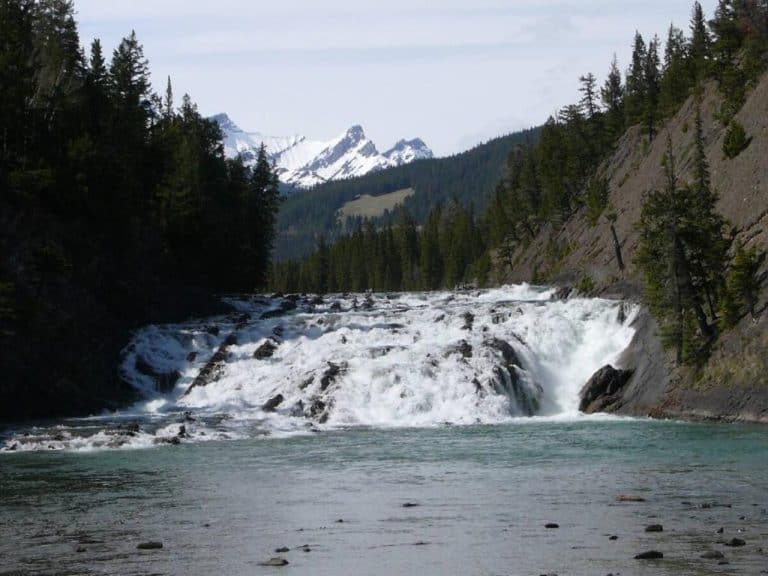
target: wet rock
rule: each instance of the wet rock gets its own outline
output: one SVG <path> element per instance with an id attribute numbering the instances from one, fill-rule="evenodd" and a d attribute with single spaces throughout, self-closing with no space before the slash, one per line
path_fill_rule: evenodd
<path id="1" fill-rule="evenodd" d="M 186 427 L 183 423 L 179 428 L 179 430 L 177 434 L 177 438 L 184 439 L 189 437 L 187 432 Z"/>
<path id="2" fill-rule="evenodd" d="M 83 553 L 87 551 L 88 550 L 84 547 L 80 546 L 76 548 L 76 553 Z"/>
<path id="3" fill-rule="evenodd" d="M 553 294 L 551 298 L 552 300 L 561 301 L 569 300 L 568 299 L 574 291 L 573 287 L 569 286 L 562 286 L 556 290 Z"/>
<path id="4" fill-rule="evenodd" d="M 462 358 L 467 359 L 473 357 L 473 348 L 466 340 L 462 340 L 457 344 L 448 348 L 444 355 L 445 359 L 454 354 L 459 354 Z"/>
<path id="5" fill-rule="evenodd" d="M 444 314 L 440 314 L 435 318 L 434 323 L 439 323 L 444 321 L 446 317 L 446 315 Z"/>
<path id="6" fill-rule="evenodd" d="M 185 411 L 183 414 L 183 418 L 185 422 L 190 423 L 192 423 L 196 421 L 196 417 L 195 419 L 191 411 Z"/>
<path id="7" fill-rule="evenodd" d="M 282 553 L 286 553 L 290 552 L 290 549 L 287 547 L 282 547 L 275 549 L 275 553 L 279 553 L 278 554 Z"/>
<path id="8" fill-rule="evenodd" d="M 324 391 L 337 380 L 339 376 L 343 375 L 346 370 L 347 366 L 345 363 L 340 364 L 336 364 L 332 362 L 327 362 L 328 368 L 324 372 L 321 378 L 321 390 Z"/>
<path id="9" fill-rule="evenodd" d="M 268 340 L 258 348 L 254 353 L 254 358 L 261 360 L 271 358 L 277 350 L 278 346 L 273 340 Z"/>
<path id="10" fill-rule="evenodd" d="M 280 557 L 275 557 L 265 561 L 258 564 L 266 567 L 281 567 L 286 566 L 290 563 L 288 560 Z"/>
<path id="11" fill-rule="evenodd" d="M 294 405 L 290 410 L 290 415 L 293 417 L 303 417 L 305 408 L 303 402 L 300 398 Z"/>
<path id="12" fill-rule="evenodd" d="M 193 389 L 200 386 L 204 387 L 217 380 L 223 375 L 224 369 L 228 356 L 228 349 L 231 344 L 233 335 L 235 344 L 238 338 L 232 333 L 217 350 L 200 371 L 189 387 L 185 392 L 184 396 L 188 395 Z"/>
<path id="13" fill-rule="evenodd" d="M 726 546 L 733 547 L 742 547 L 746 545 L 746 543 L 743 539 L 737 538 L 736 539 L 735 537 L 725 543 Z"/>
<path id="14" fill-rule="evenodd" d="M 235 317 L 234 321 L 236 330 L 242 330 L 246 328 L 251 319 L 251 315 L 247 313 L 243 313 Z"/>
<path id="15" fill-rule="evenodd" d="M 650 533 L 664 532 L 663 531 L 663 526 L 660 524 L 653 524 L 646 526 L 645 531 L 645 532 Z"/>
<path id="16" fill-rule="evenodd" d="M 620 324 L 624 324 L 626 321 L 628 316 L 627 311 L 628 305 L 626 302 L 622 302 L 619 306 L 617 316 L 617 322 Z"/>
<path id="17" fill-rule="evenodd" d="M 278 394 L 269 400 L 261 407 L 264 412 L 273 412 L 282 404 L 284 400 L 284 396 L 282 394 Z"/>
<path id="18" fill-rule="evenodd" d="M 610 541 L 614 541 L 618 540 L 619 537 L 616 535 L 611 535 L 609 538 Z"/>
<path id="19" fill-rule="evenodd" d="M 224 345 L 228 347 L 234 346 L 238 345 L 238 336 L 235 332 L 231 332 L 227 337 L 224 342 Z"/>
<path id="20" fill-rule="evenodd" d="M 162 393 L 168 393 L 174 388 L 181 376 L 180 371 L 175 371 L 164 373 L 156 371 L 153 366 L 142 357 L 137 355 L 134 365 L 137 372 L 152 379 L 154 383 L 156 390 Z"/>
<path id="21" fill-rule="evenodd" d="M 463 314 L 464 324 L 461 330 L 465 330 L 472 331 L 475 317 L 471 312 L 467 312 Z"/>
<path id="22" fill-rule="evenodd" d="M 342 519 L 337 519 L 335 522 L 339 524 L 344 523 L 344 520 Z"/>
<path id="23" fill-rule="evenodd" d="M 311 547 L 307 545 L 305 545 L 300 549 L 304 552 L 307 553 L 311 552 Z"/>
<path id="24" fill-rule="evenodd" d="M 158 541 L 151 541 L 145 542 L 137 544 L 137 550 L 157 550 L 163 548 L 163 543 Z"/>
<path id="25" fill-rule="evenodd" d="M 339 312 L 342 310 L 342 306 L 340 302 L 336 301 L 331 304 L 331 305 L 329 309 L 333 312 Z"/>
<path id="26" fill-rule="evenodd" d="M 280 317 L 297 308 L 298 295 L 295 299 L 291 296 L 287 296 L 276 309 L 269 310 L 263 313 L 260 317 L 262 320 Z"/>
<path id="27" fill-rule="evenodd" d="M 702 554 L 701 554 L 700 558 L 705 559 L 722 559 L 724 558 L 724 554 L 722 552 L 718 551 L 707 551 Z"/>
<path id="28" fill-rule="evenodd" d="M 215 325 L 209 325 L 204 328 L 205 332 L 213 336 L 218 336 L 220 333 L 220 327 Z"/>
<path id="29" fill-rule="evenodd" d="M 628 370 L 618 370 L 609 365 L 606 365 L 598 370 L 583 387 L 580 393 L 581 402 L 580 400 L 579 410 L 586 413 L 593 413 L 602 411 L 607 407 L 620 399 L 620 393 L 632 375 L 632 371 Z"/>
<path id="30" fill-rule="evenodd" d="M 420 504 L 412 502 L 407 502 L 402 505 L 403 508 L 411 508 L 418 507 L 421 505 Z"/>
<path id="31" fill-rule="evenodd" d="M 640 560 L 648 560 L 661 559 L 664 557 L 663 553 L 653 550 L 649 550 L 651 551 L 646 551 L 636 555 L 634 558 Z"/>
<path id="32" fill-rule="evenodd" d="M 555 523 L 548 523 L 544 525 L 546 529 L 559 529 L 559 524 Z"/>
<path id="33" fill-rule="evenodd" d="M 617 502 L 641 503 L 646 502 L 646 500 L 644 497 L 633 495 L 620 495 L 616 497 Z"/>
<path id="34" fill-rule="evenodd" d="M 190 363 L 194 362 L 197 358 L 199 354 L 195 351 L 191 351 L 188 355 L 187 354 L 186 361 Z"/>

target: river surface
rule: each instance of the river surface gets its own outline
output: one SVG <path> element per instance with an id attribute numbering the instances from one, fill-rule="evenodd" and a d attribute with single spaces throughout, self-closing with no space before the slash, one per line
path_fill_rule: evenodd
<path id="1" fill-rule="evenodd" d="M 577 393 L 591 374 L 606 364 L 615 364 L 632 339 L 634 307 L 606 300 L 551 301 L 551 290 L 515 285 L 491 291 L 395 295 L 341 295 L 328 299 L 232 298 L 235 314 L 139 331 L 126 348 L 121 372 L 145 397 L 120 413 L 7 428 L 0 433 L 0 574 L 211 575 L 307 574 L 318 575 L 659 575 L 768 574 L 768 429 L 759 426 L 676 423 L 579 414 Z M 634 556 L 651 549 L 664 553 L 663 560 L 636 560 Z M 284 567 L 263 566 L 273 557 L 289 561 Z M 162 549 L 138 550 L 145 542 L 162 542 Z M 645 532 L 651 523 L 663 525 L 662 532 Z"/>

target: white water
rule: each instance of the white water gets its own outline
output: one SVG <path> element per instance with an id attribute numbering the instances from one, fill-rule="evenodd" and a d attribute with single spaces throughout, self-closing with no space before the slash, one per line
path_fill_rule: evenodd
<path id="1" fill-rule="evenodd" d="M 486 291 L 330 297 L 313 306 L 308 299 L 300 300 L 297 309 L 275 318 L 261 319 L 263 312 L 277 308 L 282 300 L 248 299 L 229 301 L 241 315 L 175 325 L 148 327 L 138 332 L 126 350 L 121 370 L 124 378 L 144 393 L 146 400 L 117 415 L 66 423 L 56 428 L 16 434 L 5 440 L 4 449 L 89 449 L 109 447 L 143 447 L 175 438 L 183 421 L 182 442 L 261 435 L 282 435 L 349 426 L 402 427 L 504 423 L 525 420 L 533 413 L 537 418 L 570 419 L 585 417 L 578 412 L 579 390 L 596 370 L 607 364 L 614 364 L 635 333 L 630 325 L 637 310 L 630 307 L 626 320 L 619 322 L 620 302 L 596 299 L 550 300 L 553 291 L 521 284 Z M 213 354 L 228 337 L 237 342 L 226 349 L 226 358 L 212 382 L 188 389 Z M 181 375 L 172 391 L 163 394 L 156 391 L 156 378 L 147 375 L 147 364 L 156 374 L 178 371 Z M 272 357 L 258 360 L 253 353 L 269 340 L 278 345 Z M 510 344 L 516 354 L 510 374 L 499 341 Z M 125 435 L 115 423 L 139 421 L 141 429 Z M 279 394 L 284 398 L 274 412 L 265 410 L 264 405 Z M 337 376 L 322 384 L 331 363 L 339 368 Z M 467 314 L 474 316 L 469 329 Z M 464 341 L 463 353 L 456 347 Z"/>

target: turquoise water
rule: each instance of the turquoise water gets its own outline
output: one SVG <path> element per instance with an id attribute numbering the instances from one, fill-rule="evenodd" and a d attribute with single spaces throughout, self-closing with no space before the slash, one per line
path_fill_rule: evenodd
<path id="1" fill-rule="evenodd" d="M 557 422 L 522 420 L 505 425 L 382 430 L 357 428 L 291 438 L 264 438 L 92 453 L 7 453 L 0 456 L 0 574 L 307 574 L 318 575 L 399 574 L 440 575 L 639 574 L 763 574 L 768 570 L 768 428 L 742 425 L 689 424 L 632 420 Z M 652 548 L 664 552 L 664 560 L 639 562 L 633 555 Z M 284 568 L 270 568 L 258 564 L 278 554 L 291 562 Z M 699 558 L 708 549 L 722 552 L 730 564 Z M 163 541 L 163 550 L 138 551 L 138 542 Z M 645 497 L 645 503 L 617 503 L 618 494 Z M 747 545 L 734 549 L 719 542 L 737 537 Z M 663 524 L 662 533 L 645 533 L 646 524 Z M 285 545 L 291 552 L 276 554 L 274 550 Z M 549 522 L 559 523 L 559 529 L 545 529 Z"/>

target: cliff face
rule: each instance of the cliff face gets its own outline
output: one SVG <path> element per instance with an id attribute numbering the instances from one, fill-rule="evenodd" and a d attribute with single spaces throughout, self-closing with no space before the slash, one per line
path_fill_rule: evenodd
<path id="1" fill-rule="evenodd" d="M 512 256 L 513 269 L 503 276 L 504 281 L 528 281 L 537 277 L 553 283 L 592 283 L 597 294 L 636 298 L 642 295 L 642 282 L 633 261 L 638 242 L 637 226 L 645 192 L 663 187 L 662 159 L 665 153 L 667 133 L 672 138 L 679 175 L 682 180 L 689 178 L 693 155 L 695 106 L 692 98 L 660 128 L 657 136 L 650 144 L 638 126 L 628 130 L 619 142 L 615 151 L 598 169 L 609 181 L 611 206 L 617 216 L 615 227 L 626 269 L 620 271 L 609 223 L 603 215 L 594 227 L 588 222 L 584 209 L 575 214 L 560 229 L 544 228 L 530 245 L 520 249 Z M 625 367 L 636 369 L 635 375 L 627 386 L 622 400 L 613 409 L 620 413 L 756 420 L 768 421 L 768 302 L 768 287 L 764 281 L 754 319 L 748 315 L 735 328 L 720 338 L 707 365 L 698 373 L 676 366 L 662 351 L 655 334 L 655 322 L 644 313 L 639 320 L 637 341 L 623 360 Z M 749 247 L 768 248 L 768 73 L 749 95 L 742 109 L 736 116 L 751 139 L 749 146 L 733 159 L 727 159 L 722 150 L 725 128 L 714 116 L 721 99 L 714 84 L 707 86 L 702 105 L 703 129 L 713 188 L 720 195 L 719 208 L 732 227 L 732 233 Z M 764 262 L 760 274 L 768 274 Z"/>

